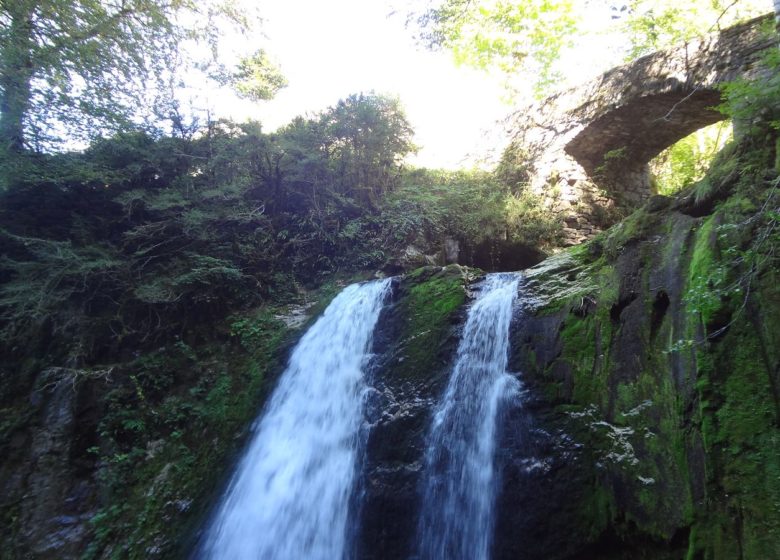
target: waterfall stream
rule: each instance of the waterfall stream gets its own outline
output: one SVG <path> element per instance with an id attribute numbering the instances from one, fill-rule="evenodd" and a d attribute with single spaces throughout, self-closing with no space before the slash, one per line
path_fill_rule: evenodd
<path id="1" fill-rule="evenodd" d="M 338 295 L 296 346 L 264 413 L 255 425 L 251 441 L 205 534 L 198 556 L 202 558 L 225 560 L 339 560 L 345 556 L 348 545 L 350 498 L 354 486 L 359 450 L 359 431 L 362 420 L 365 385 L 364 371 L 368 361 L 372 335 L 390 285 L 390 279 L 348 286 Z"/>
<path id="2" fill-rule="evenodd" d="M 519 391 L 519 382 L 507 372 L 509 333 L 513 305 L 518 289 L 519 275 L 499 273 L 488 275 L 475 302 L 470 309 L 458 349 L 455 365 L 443 398 L 435 411 L 428 438 L 422 483 L 422 501 L 418 531 L 418 558 L 425 560 L 488 560 L 493 534 L 496 479 L 494 465 L 497 419 L 503 401 Z"/>

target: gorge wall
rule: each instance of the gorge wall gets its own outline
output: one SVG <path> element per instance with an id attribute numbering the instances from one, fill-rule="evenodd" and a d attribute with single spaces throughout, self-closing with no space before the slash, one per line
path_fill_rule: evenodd
<path id="1" fill-rule="evenodd" d="M 521 323 L 515 338 L 515 366 L 540 393 L 543 411 L 551 411 L 559 430 L 580 443 L 578 454 L 588 458 L 577 466 L 566 463 L 560 468 L 583 481 L 568 499 L 575 526 L 590 532 L 590 553 L 573 557 L 625 558 L 780 558 L 780 455 L 777 451 L 780 434 L 780 355 L 774 342 L 780 338 L 780 296 L 775 249 L 778 238 L 775 221 L 766 214 L 766 207 L 777 206 L 777 172 L 741 177 L 717 167 L 706 180 L 721 200 L 705 209 L 694 204 L 696 196 L 654 200 L 611 231 L 528 272 L 527 287 L 538 299 L 530 315 Z M 751 157 L 744 153 L 732 155 L 746 165 Z"/>

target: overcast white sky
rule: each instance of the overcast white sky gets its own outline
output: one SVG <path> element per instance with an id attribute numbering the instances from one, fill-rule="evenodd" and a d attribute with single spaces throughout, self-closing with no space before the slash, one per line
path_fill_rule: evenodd
<path id="1" fill-rule="evenodd" d="M 320 111 L 353 93 L 372 91 L 399 97 L 416 134 L 415 141 L 422 149 L 412 163 L 435 167 L 458 167 L 467 154 L 481 151 L 490 142 L 482 139 L 482 132 L 493 127 L 494 122 L 509 112 L 511 108 L 500 101 L 504 93 L 499 76 L 492 78 L 483 72 L 463 67 L 456 67 L 448 53 L 432 53 L 415 46 L 409 30 L 404 29 L 404 15 L 388 17 L 391 11 L 390 3 L 380 0 L 268 0 L 262 4 L 262 36 L 254 37 L 252 48 L 263 47 L 277 60 L 290 84 L 271 101 L 252 103 L 217 95 L 211 101 L 220 115 L 240 120 L 251 118 L 261 121 L 268 132 L 288 122 L 297 115 Z"/>
<path id="2" fill-rule="evenodd" d="M 274 100 L 257 103 L 240 100 L 226 91 L 208 90 L 206 101 L 217 117 L 229 117 L 239 121 L 253 119 L 262 122 L 266 131 L 273 131 L 296 116 L 321 111 L 353 93 L 374 92 L 398 97 L 416 133 L 415 140 L 422 150 L 410 163 L 432 167 L 462 167 L 488 151 L 501 148 L 500 128 L 495 122 L 518 108 L 502 101 L 506 96 L 501 77 L 465 67 L 456 67 L 449 52 L 430 52 L 413 44 L 412 31 L 404 28 L 405 13 L 390 16 L 394 6 L 402 13 L 407 5 L 422 10 L 422 0 L 266 0 L 255 6 L 255 0 L 238 0 L 256 8 L 265 21 L 254 37 L 234 37 L 235 50 L 247 53 L 263 47 L 278 63 L 290 84 Z M 574 84 L 595 76 L 621 60 L 621 39 L 615 37 L 608 0 L 582 0 L 576 7 L 580 9 L 589 33 L 560 62 L 566 68 L 567 84 Z M 769 0 L 740 0 L 740 4 L 765 4 Z"/>
<path id="3" fill-rule="evenodd" d="M 264 20 L 261 32 L 250 38 L 236 38 L 239 48 L 245 52 L 262 47 L 278 62 L 289 83 L 273 100 L 259 103 L 238 100 L 224 92 L 211 94 L 210 102 L 218 115 L 241 121 L 250 118 L 261 121 L 266 131 L 273 131 L 298 115 L 320 111 L 352 93 L 373 92 L 398 96 L 416 133 L 415 142 L 422 148 L 411 163 L 432 167 L 462 167 L 492 149 L 500 148 L 501 139 L 495 122 L 517 108 L 506 104 L 503 77 L 464 67 L 456 67 L 449 52 L 431 52 L 415 45 L 411 30 L 404 28 L 405 13 L 390 16 L 393 6 L 413 5 L 420 10 L 421 2 L 410 0 L 266 0 L 258 8 Z M 594 62 L 606 60 L 606 51 L 614 48 L 607 38 L 594 37 L 585 48 L 579 47 L 572 55 L 568 81 L 584 80 L 601 67 Z M 609 24 L 609 14 L 606 1 L 587 2 L 591 30 Z"/>

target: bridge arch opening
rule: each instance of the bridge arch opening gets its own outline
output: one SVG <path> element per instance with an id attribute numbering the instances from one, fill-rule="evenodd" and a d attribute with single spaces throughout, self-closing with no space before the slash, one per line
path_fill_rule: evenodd
<path id="1" fill-rule="evenodd" d="M 565 146 L 565 151 L 576 160 L 598 185 L 624 202 L 633 205 L 649 197 L 653 190 L 649 163 L 665 150 L 699 130 L 724 120 L 725 116 L 715 108 L 721 103 L 721 94 L 717 89 L 676 87 L 670 91 L 635 98 L 593 120 Z"/>
<path id="2" fill-rule="evenodd" d="M 700 129 L 685 137 L 665 149 L 649 162 L 652 192 L 664 195 L 670 195 L 703 178 L 717 153 L 733 138 L 732 125 L 731 120 L 724 120 Z"/>

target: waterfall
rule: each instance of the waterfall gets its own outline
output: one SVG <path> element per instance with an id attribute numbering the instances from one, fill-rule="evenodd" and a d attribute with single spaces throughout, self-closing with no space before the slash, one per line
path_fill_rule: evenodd
<path id="1" fill-rule="evenodd" d="M 488 275 L 475 302 L 469 311 L 453 371 L 441 402 L 435 411 L 428 438 L 422 484 L 422 507 L 418 528 L 418 557 L 425 560 L 488 560 L 492 540 L 496 483 L 494 460 L 498 416 L 503 400 L 518 393 L 520 383 L 507 372 L 509 333 L 513 304 L 518 289 L 519 275 L 499 273 Z"/>
<path id="2" fill-rule="evenodd" d="M 364 375 L 373 332 L 391 281 L 383 280 L 348 287 L 339 294 L 296 346 L 264 413 L 256 423 L 251 441 L 205 534 L 198 557 L 225 560 L 338 560 L 344 557 L 347 546 L 349 504 L 356 474 L 365 387 Z"/>

